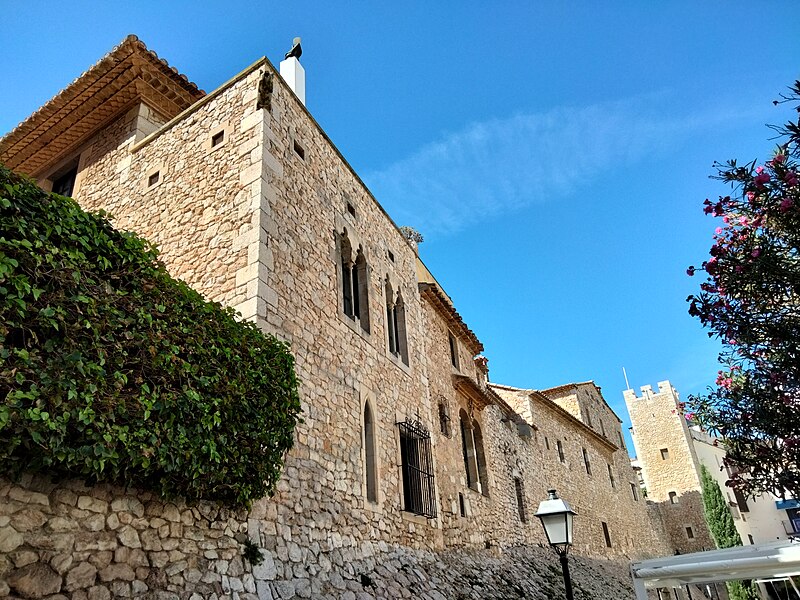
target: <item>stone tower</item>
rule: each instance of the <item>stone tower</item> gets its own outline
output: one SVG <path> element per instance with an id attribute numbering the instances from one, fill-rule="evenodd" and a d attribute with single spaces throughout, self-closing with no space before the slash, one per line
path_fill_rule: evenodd
<path id="1" fill-rule="evenodd" d="M 674 551 L 682 553 L 698 551 L 715 547 L 704 519 L 699 472 L 700 463 L 696 454 L 687 422 L 684 416 L 678 394 L 669 381 L 658 382 L 658 391 L 654 392 L 649 384 L 641 387 L 642 396 L 637 396 L 633 389 L 625 390 L 623 394 L 632 424 L 632 436 L 637 457 L 641 467 L 648 500 L 654 503 L 660 512 Z"/>

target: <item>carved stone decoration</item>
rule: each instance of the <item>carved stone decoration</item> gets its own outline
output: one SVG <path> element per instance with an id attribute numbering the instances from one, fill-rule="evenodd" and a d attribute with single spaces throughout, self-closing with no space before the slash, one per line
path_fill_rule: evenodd
<path id="1" fill-rule="evenodd" d="M 259 83 L 258 90 L 257 109 L 266 109 L 267 111 L 271 111 L 271 101 L 273 89 L 273 79 L 272 74 L 266 70 Z"/>

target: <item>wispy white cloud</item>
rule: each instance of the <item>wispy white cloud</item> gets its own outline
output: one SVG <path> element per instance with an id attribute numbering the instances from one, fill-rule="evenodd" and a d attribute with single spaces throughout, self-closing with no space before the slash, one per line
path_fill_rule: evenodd
<path id="1" fill-rule="evenodd" d="M 650 97 L 620 102 L 581 107 L 561 108 L 539 114 L 523 114 L 476 123 L 423 147 L 413 154 L 381 170 L 367 173 L 364 178 L 369 187 L 398 223 L 413 225 L 426 234 L 443 235 L 498 214 L 531 204 L 561 197 L 585 187 L 603 170 L 634 163 L 646 155 L 662 154 L 691 136 L 699 135 L 724 121 L 739 120 L 744 116 L 741 112 L 713 110 L 689 116 L 665 115 L 664 102 Z"/>

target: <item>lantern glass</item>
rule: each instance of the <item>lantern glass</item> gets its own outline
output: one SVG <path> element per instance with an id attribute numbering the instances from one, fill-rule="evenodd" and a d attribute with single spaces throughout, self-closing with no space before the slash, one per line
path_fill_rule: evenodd
<path id="1" fill-rule="evenodd" d="M 540 516 L 541 520 L 550 545 L 572 545 L 573 521 L 573 515 L 568 512 L 563 513 L 557 513 Z"/>

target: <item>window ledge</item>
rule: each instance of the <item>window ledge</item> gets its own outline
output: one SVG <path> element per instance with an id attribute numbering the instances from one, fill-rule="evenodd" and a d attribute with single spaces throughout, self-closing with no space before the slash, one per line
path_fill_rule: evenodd
<path id="1" fill-rule="evenodd" d="M 408 511 L 402 510 L 401 515 L 404 520 L 417 524 L 422 525 L 428 525 L 432 527 L 436 527 L 436 523 L 435 519 L 430 518 L 414 513 Z"/>
<path id="2" fill-rule="evenodd" d="M 386 349 L 386 355 L 393 364 L 395 365 L 410 376 L 411 372 L 410 366 L 405 364 L 400 357 L 393 354 Z"/>
<path id="3" fill-rule="evenodd" d="M 343 312 L 339 310 L 339 317 L 342 322 L 350 329 L 361 337 L 366 340 L 370 340 L 371 336 L 370 332 L 364 330 L 361 326 L 360 322 L 350 317 Z"/>

